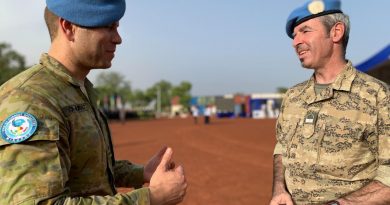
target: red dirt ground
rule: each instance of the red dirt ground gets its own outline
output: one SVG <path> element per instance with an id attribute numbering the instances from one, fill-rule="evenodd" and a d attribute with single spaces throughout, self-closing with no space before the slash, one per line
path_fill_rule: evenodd
<path id="1" fill-rule="evenodd" d="M 175 164 L 183 164 L 188 184 L 187 194 L 181 205 L 258 205 L 268 204 L 271 196 L 272 180 L 272 155 L 275 142 L 275 120 L 235 119 L 212 119 L 210 125 L 205 125 L 201 122 L 195 125 L 190 117 L 186 119 L 165 119 L 142 121 L 129 121 L 123 124 L 116 122 L 110 123 L 116 157 L 118 159 L 127 159 L 135 163 L 145 164 L 162 146 L 167 145 L 173 148 Z M 119 189 L 121 193 L 131 189 Z"/>

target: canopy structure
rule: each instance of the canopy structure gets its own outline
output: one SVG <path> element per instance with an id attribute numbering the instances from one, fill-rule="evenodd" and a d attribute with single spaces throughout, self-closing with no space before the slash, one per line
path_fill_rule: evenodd
<path id="1" fill-rule="evenodd" d="M 387 83 L 388 84 L 390 84 L 390 43 L 389 45 L 373 56 L 360 64 L 356 66 L 357 69 L 370 75 Z"/>

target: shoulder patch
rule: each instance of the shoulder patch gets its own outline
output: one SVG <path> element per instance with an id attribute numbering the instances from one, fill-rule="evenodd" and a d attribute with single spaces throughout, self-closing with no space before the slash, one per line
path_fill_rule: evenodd
<path id="1" fill-rule="evenodd" d="M 6 118 L 4 122 L 0 125 L 1 136 L 4 140 L 12 144 L 19 143 L 25 141 L 31 137 L 35 132 L 37 128 L 37 121 L 35 117 L 31 114 L 24 112 L 19 112 L 14 114 L 13 114 Z"/>

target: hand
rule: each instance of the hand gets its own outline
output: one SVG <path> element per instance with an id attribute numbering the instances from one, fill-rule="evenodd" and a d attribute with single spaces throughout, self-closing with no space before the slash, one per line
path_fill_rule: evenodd
<path id="1" fill-rule="evenodd" d="M 148 162 L 144 167 L 144 181 L 145 183 L 149 183 L 153 174 L 160 163 L 163 156 L 167 149 L 167 147 L 165 146 L 157 152 Z M 169 170 L 174 168 L 175 166 L 174 162 L 172 161 L 169 162 L 168 168 Z"/>
<path id="2" fill-rule="evenodd" d="M 171 148 L 166 148 L 164 155 L 162 156 L 160 164 L 156 168 L 154 173 L 151 178 L 149 187 L 150 191 L 150 199 L 151 205 L 173 205 L 181 202 L 184 198 L 186 191 L 187 185 L 184 173 L 183 167 L 179 166 L 175 168 L 171 169 L 172 163 L 171 161 L 173 152 Z"/>
<path id="3" fill-rule="evenodd" d="M 293 205 L 293 202 L 290 194 L 286 192 L 284 193 L 283 193 L 273 196 L 272 200 L 270 201 L 270 205 Z"/>

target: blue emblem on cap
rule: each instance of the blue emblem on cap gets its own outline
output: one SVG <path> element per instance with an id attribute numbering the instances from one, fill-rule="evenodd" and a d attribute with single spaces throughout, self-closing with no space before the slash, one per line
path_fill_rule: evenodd
<path id="1" fill-rule="evenodd" d="M 6 141 L 13 144 L 22 142 L 30 138 L 35 132 L 37 128 L 37 122 L 36 118 L 32 115 L 28 113 L 24 112 L 19 112 L 10 116 L 2 123 L 0 127 L 1 131 L 1 137 Z"/>
<path id="2" fill-rule="evenodd" d="M 341 4 L 340 0 L 313 0 L 306 3 L 302 6 L 292 11 L 287 20 L 286 27 L 286 31 L 287 35 L 291 38 L 293 38 L 293 31 L 296 26 L 303 22 L 313 18 L 329 14 L 336 13 L 342 13 L 341 8 Z"/>

